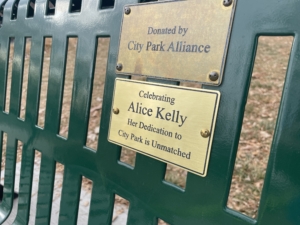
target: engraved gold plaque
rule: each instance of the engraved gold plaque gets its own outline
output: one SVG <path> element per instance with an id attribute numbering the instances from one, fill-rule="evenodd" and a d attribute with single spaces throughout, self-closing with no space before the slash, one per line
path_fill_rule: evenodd
<path id="1" fill-rule="evenodd" d="M 145 75 L 151 77 L 184 81 L 196 81 L 202 83 L 213 85 L 218 85 L 221 83 L 224 65 L 231 28 L 232 20 L 234 12 L 234 3 L 227 7 L 223 5 L 223 0 L 191 0 L 187 1 L 170 1 L 132 5 L 126 6 L 122 24 L 118 57 L 118 65 L 123 65 L 115 70 L 119 74 Z M 219 74 L 218 79 L 210 79 L 208 75 L 212 72 L 216 72 Z"/>
<path id="2" fill-rule="evenodd" d="M 131 149 L 161 161 L 174 164 L 200 176 L 206 176 L 209 160 L 220 96 L 220 92 L 208 90 L 144 82 L 124 79 L 116 79 L 112 107 L 108 139 L 112 143 Z"/>

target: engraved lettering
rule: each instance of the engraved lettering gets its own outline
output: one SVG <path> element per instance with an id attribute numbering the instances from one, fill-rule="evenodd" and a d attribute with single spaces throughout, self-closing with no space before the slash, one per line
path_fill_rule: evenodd
<path id="1" fill-rule="evenodd" d="M 198 44 L 200 45 L 194 44 L 186 43 L 186 41 L 179 41 L 173 42 L 173 41 L 169 44 L 165 44 L 162 40 L 158 43 L 154 43 L 150 41 L 147 41 L 146 47 L 146 51 L 156 51 L 165 52 L 163 51 L 172 52 L 177 52 L 198 53 L 209 53 L 211 49 L 211 46 L 207 44 L 208 45 Z M 131 50 L 136 51 L 139 53 L 143 50 L 144 44 L 134 41 L 130 41 L 128 44 L 128 50 L 133 51 Z"/>
<path id="2" fill-rule="evenodd" d="M 187 118 L 187 116 L 180 115 L 180 111 L 177 111 L 173 110 L 172 113 L 168 112 L 166 113 L 162 112 L 166 109 L 165 108 L 159 107 L 157 107 L 156 115 L 155 119 L 156 118 L 169 121 L 172 120 L 170 121 L 177 123 L 181 123 L 177 126 L 182 127 L 185 122 Z"/>
<path id="3" fill-rule="evenodd" d="M 147 47 L 146 49 L 148 52 L 149 47 L 153 46 L 152 45 L 152 42 L 148 41 L 147 43 Z"/>
<path id="4" fill-rule="evenodd" d="M 153 44 L 152 42 L 148 41 L 147 43 L 147 47 L 146 49 L 148 52 L 150 48 L 151 51 L 165 51 L 164 49 L 165 45 L 165 43 L 164 45 L 162 41 L 161 40 L 160 44 Z"/>
<path id="5" fill-rule="evenodd" d="M 203 52 L 203 50 L 204 46 L 202 45 L 200 45 L 198 49 L 199 52 Z"/>
<path id="6" fill-rule="evenodd" d="M 139 128 L 142 129 L 146 130 L 147 131 L 159 134 L 165 136 L 172 138 L 173 137 L 173 133 L 170 131 L 166 130 L 163 128 L 156 127 L 152 124 L 147 125 L 142 122 L 139 123 Z"/>
<path id="7" fill-rule="evenodd" d="M 128 44 L 128 48 L 129 50 L 133 50 L 134 45 L 134 41 L 130 41 Z"/>
<path id="8" fill-rule="evenodd" d="M 128 125 L 136 127 L 137 123 L 138 122 L 134 122 L 132 119 L 128 119 Z"/>
<path id="9" fill-rule="evenodd" d="M 127 140 L 129 135 L 130 134 L 128 134 L 124 131 L 123 130 L 119 130 L 118 133 L 119 136 L 123 137 Z"/>
<path id="10" fill-rule="evenodd" d="M 174 46 L 173 42 L 172 42 L 167 50 L 168 51 L 170 51 L 171 48 L 172 52 L 174 52 Z"/>
<path id="11" fill-rule="evenodd" d="M 161 101 L 170 103 L 170 105 L 174 105 L 175 103 L 175 98 L 169 97 L 168 98 L 167 94 L 162 95 L 158 95 L 155 93 L 154 92 L 150 93 L 149 91 L 147 92 L 146 92 L 142 90 L 139 93 L 139 97 L 153 100 Z"/>
<path id="12" fill-rule="evenodd" d="M 164 118 L 161 113 L 165 108 L 163 108 L 157 107 L 157 111 L 156 118 L 158 118 L 164 120 Z"/>
<path id="13" fill-rule="evenodd" d="M 143 143 L 143 139 L 142 136 L 139 136 L 139 137 L 132 133 L 131 134 L 131 138 L 130 139 L 137 142 L 142 143 Z"/>
<path id="14" fill-rule="evenodd" d="M 210 50 L 210 45 L 206 45 L 204 49 L 204 50 L 207 54 Z"/>
<path id="15" fill-rule="evenodd" d="M 144 44 L 142 44 L 138 42 L 134 41 L 130 41 L 128 44 L 128 49 L 131 50 L 137 51 L 139 53 L 142 51 Z"/>
<path id="16" fill-rule="evenodd" d="M 140 114 L 149 116 L 153 116 L 152 115 L 153 110 L 150 108 L 144 107 L 141 105 L 143 104 L 138 102 L 136 105 L 136 107 L 135 107 L 133 102 L 132 101 L 128 109 L 128 111 L 129 111 Z"/>
<path id="17" fill-rule="evenodd" d="M 188 28 L 182 28 L 180 25 L 179 27 L 178 34 L 182 34 L 182 36 L 185 36 L 188 30 Z"/>
<path id="18" fill-rule="evenodd" d="M 181 125 L 180 123 L 179 127 L 183 126 L 183 125 L 187 118 L 187 117 L 186 115 L 184 119 L 182 115 L 180 115 L 181 121 Z"/>
<path id="19" fill-rule="evenodd" d="M 152 140 L 151 145 L 154 148 L 171 153 L 178 156 L 188 159 L 190 159 L 191 155 L 191 152 L 187 153 L 183 151 L 178 148 L 171 147 L 158 143 L 158 141 Z"/>
<path id="20" fill-rule="evenodd" d="M 171 120 L 171 113 L 166 113 L 165 119 L 168 121 Z"/>
<path id="21" fill-rule="evenodd" d="M 160 51 L 164 51 L 164 48 L 165 44 L 163 44 L 162 40 L 160 46 Z"/>
<path id="22" fill-rule="evenodd" d="M 158 28 L 148 27 L 148 34 L 147 32 L 148 36 L 150 34 L 157 35 L 172 34 L 176 34 L 176 30 L 177 26 L 172 27 L 174 28 Z"/>
<path id="23" fill-rule="evenodd" d="M 132 112 L 136 112 L 134 110 L 134 106 L 133 102 L 131 102 L 130 106 L 128 110 L 128 111 L 132 110 Z"/>

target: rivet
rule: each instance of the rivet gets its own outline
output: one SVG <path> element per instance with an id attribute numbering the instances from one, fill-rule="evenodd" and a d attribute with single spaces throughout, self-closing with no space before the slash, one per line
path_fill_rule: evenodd
<path id="1" fill-rule="evenodd" d="M 129 7 L 125 7 L 124 11 L 126 15 L 129 15 L 131 13 L 131 9 Z"/>
<path id="2" fill-rule="evenodd" d="M 120 112 L 118 108 L 113 108 L 113 113 L 117 115 L 118 113 L 119 115 L 119 111 Z"/>
<path id="3" fill-rule="evenodd" d="M 123 69 L 123 65 L 120 63 L 118 63 L 116 67 L 117 70 L 120 71 Z"/>
<path id="4" fill-rule="evenodd" d="M 209 130 L 205 129 L 204 129 L 202 130 L 201 131 L 201 135 L 203 138 L 207 138 L 211 135 L 210 134 Z"/>
<path id="5" fill-rule="evenodd" d="M 232 0 L 223 0 L 223 5 L 226 7 L 230 6 L 232 4 Z"/>
<path id="6" fill-rule="evenodd" d="M 215 81 L 218 80 L 219 76 L 218 72 L 214 71 L 212 71 L 211 73 L 210 71 L 209 78 L 211 81 Z"/>

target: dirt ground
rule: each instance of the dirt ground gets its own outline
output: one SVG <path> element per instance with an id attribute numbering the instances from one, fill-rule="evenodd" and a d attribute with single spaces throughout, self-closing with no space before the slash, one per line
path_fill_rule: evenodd
<path id="1" fill-rule="evenodd" d="M 228 203 L 229 207 L 251 217 L 255 218 L 259 204 L 266 168 L 268 161 L 272 139 L 277 118 L 278 110 L 281 98 L 293 37 L 260 37 L 251 84 L 245 112 L 242 130 L 239 145 Z"/>
<path id="2" fill-rule="evenodd" d="M 271 145 L 279 105 L 292 42 L 292 37 L 260 37 L 259 43 L 251 85 L 244 118 L 243 125 L 230 193 L 228 201 L 228 207 L 255 218 L 258 207 Z M 96 67 L 93 90 L 88 133 L 86 145 L 96 151 L 97 147 L 104 86 L 107 56 L 109 42 L 109 38 L 101 38 L 98 43 Z M 77 40 L 74 38 L 69 41 L 68 54 L 61 121 L 60 135 L 67 137 L 68 133 L 69 113 L 72 93 L 75 59 Z M 51 54 L 51 39 L 47 38 L 45 42 L 43 71 L 40 101 L 38 125 L 44 127 L 44 121 L 50 58 Z M 168 164 L 165 178 L 166 180 L 179 186 L 185 188 L 187 172 L 180 168 Z M 20 118 L 24 118 L 26 105 L 27 85 L 31 43 L 29 39 L 26 46 L 26 50 L 24 74 L 22 90 L 22 101 L 21 105 Z M 123 149 L 120 160 L 134 166 L 136 154 L 132 151 L 127 149 Z M 9 101 L 13 52 L 13 42 L 11 46 L 8 83 L 6 103 L 6 111 L 9 112 Z M 129 204 L 125 200 L 118 196 L 116 198 L 116 204 Z M 86 179 L 83 186 L 90 190 L 91 181 Z M 18 158 L 20 161 L 22 144 L 20 142 Z M 6 141 L 4 136 L 3 149 L 5 150 Z M 2 170 L 5 162 L 2 159 Z M 189 84 L 182 84 L 186 86 L 194 86 Z M 196 86 L 197 89 L 202 86 Z M 158 224 L 164 224 L 162 221 Z"/>

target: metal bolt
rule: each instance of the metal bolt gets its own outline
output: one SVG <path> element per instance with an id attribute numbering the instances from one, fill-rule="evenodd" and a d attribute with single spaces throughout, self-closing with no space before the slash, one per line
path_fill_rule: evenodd
<path id="1" fill-rule="evenodd" d="M 209 130 L 205 129 L 204 129 L 202 130 L 201 131 L 201 135 L 203 138 L 207 138 L 211 135 L 210 134 Z"/>
<path id="2" fill-rule="evenodd" d="M 117 115 L 118 113 L 119 115 L 120 110 L 117 108 L 113 108 L 113 113 Z"/>
<path id="3" fill-rule="evenodd" d="M 123 65 L 120 63 L 118 63 L 116 67 L 117 70 L 120 71 L 123 69 Z"/>
<path id="4" fill-rule="evenodd" d="M 211 73 L 210 71 L 209 78 L 211 81 L 215 81 L 218 80 L 219 76 L 218 72 L 214 71 L 212 71 Z"/>
<path id="5" fill-rule="evenodd" d="M 131 13 L 131 9 L 129 7 L 125 7 L 124 11 L 126 15 L 129 15 Z"/>
<path id="6" fill-rule="evenodd" d="M 232 0 L 223 0 L 223 5 L 226 7 L 230 6 L 232 4 Z"/>

